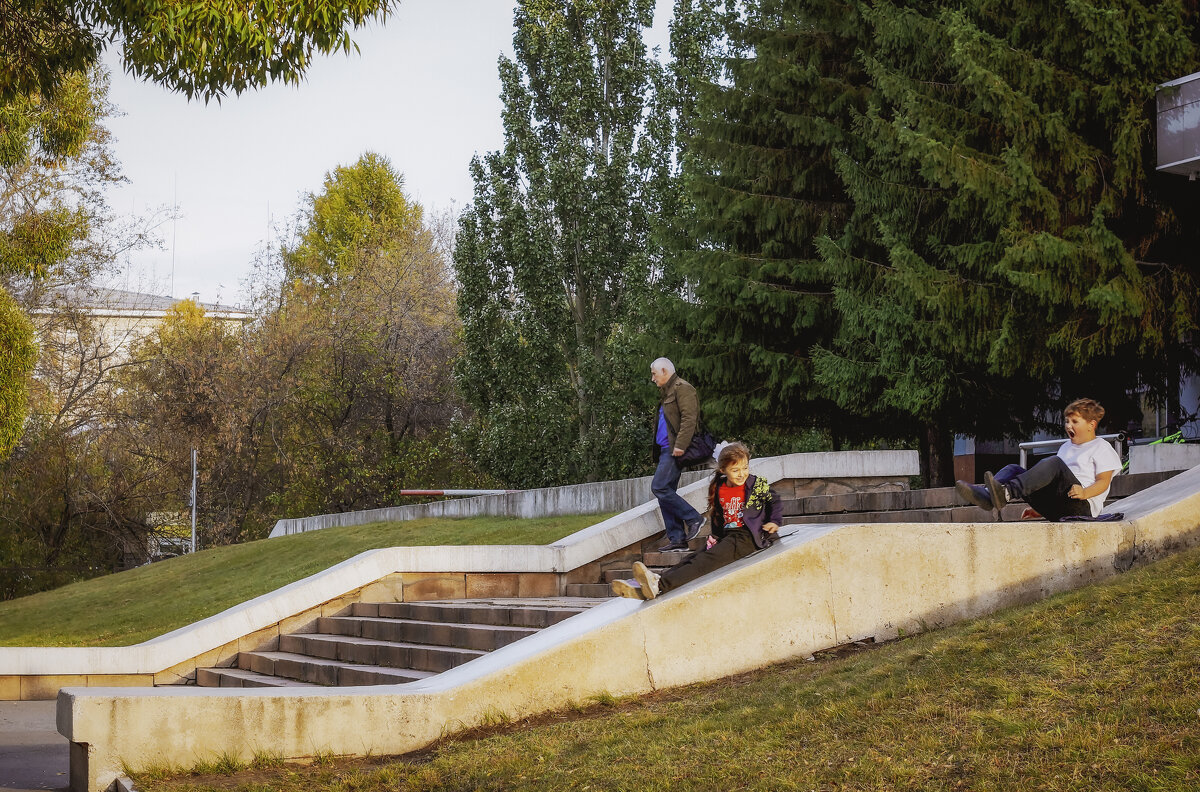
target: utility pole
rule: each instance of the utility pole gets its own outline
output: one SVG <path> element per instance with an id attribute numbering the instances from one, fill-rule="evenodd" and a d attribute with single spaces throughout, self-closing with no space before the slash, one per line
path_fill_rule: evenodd
<path id="1" fill-rule="evenodd" d="M 195 552 L 197 548 L 196 523 L 197 487 L 197 448 L 192 449 L 192 473 L 191 496 L 191 552 Z"/>

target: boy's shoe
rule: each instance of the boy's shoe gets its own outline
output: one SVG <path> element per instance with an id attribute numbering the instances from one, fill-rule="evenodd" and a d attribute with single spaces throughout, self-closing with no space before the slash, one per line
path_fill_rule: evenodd
<path id="1" fill-rule="evenodd" d="M 667 542 L 667 543 L 657 548 L 657 552 L 687 551 L 689 548 L 686 542 L 681 543 L 671 542 Z"/>
<path id="2" fill-rule="evenodd" d="M 986 511 L 993 511 L 993 503 L 987 488 L 981 485 L 970 484 L 962 480 L 957 480 L 954 487 L 961 498 Z"/>
<path id="3" fill-rule="evenodd" d="M 647 599 L 643 595 L 641 586 L 638 582 L 631 580 L 618 579 L 611 582 L 611 587 L 613 594 L 620 597 L 641 600 Z"/>
<path id="4" fill-rule="evenodd" d="M 998 521 L 1003 521 L 1002 511 L 1008 500 L 1006 488 L 1001 483 L 997 482 L 991 472 L 987 471 L 984 475 L 985 484 L 990 495 L 993 506 L 997 513 L 997 517 Z"/>
<path id="5" fill-rule="evenodd" d="M 688 543 L 697 538 L 707 522 L 707 518 L 702 516 L 697 520 L 690 524 L 686 525 L 685 530 L 685 536 L 684 543 Z"/>
<path id="6" fill-rule="evenodd" d="M 656 573 L 652 571 L 641 561 L 636 561 L 633 565 L 633 573 L 635 578 L 640 585 L 641 595 L 647 600 L 655 598 L 660 592 L 660 576 Z"/>

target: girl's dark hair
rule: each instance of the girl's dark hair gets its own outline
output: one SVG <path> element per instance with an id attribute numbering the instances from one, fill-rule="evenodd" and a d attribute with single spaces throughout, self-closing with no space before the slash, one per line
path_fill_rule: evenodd
<path id="1" fill-rule="evenodd" d="M 742 460 L 749 461 L 751 457 L 748 447 L 740 442 L 733 442 L 724 446 L 717 457 L 717 468 L 710 483 L 707 513 L 711 514 L 715 503 L 718 489 L 721 482 L 724 478 L 724 469 L 730 465 Z"/>

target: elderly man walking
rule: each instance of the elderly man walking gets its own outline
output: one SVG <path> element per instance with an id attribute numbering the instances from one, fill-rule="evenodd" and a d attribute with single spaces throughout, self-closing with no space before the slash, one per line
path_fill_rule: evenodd
<path id="1" fill-rule="evenodd" d="M 679 377 L 672 362 L 666 358 L 658 358 L 651 363 L 651 379 L 660 388 L 660 400 L 656 411 L 654 452 L 657 458 L 657 468 L 652 481 L 652 491 L 659 503 L 666 530 L 666 543 L 659 551 L 687 550 L 689 541 L 698 535 L 706 520 L 677 493 L 681 470 L 678 460 L 685 452 L 699 426 L 700 413 L 698 396 L 693 386 Z"/>

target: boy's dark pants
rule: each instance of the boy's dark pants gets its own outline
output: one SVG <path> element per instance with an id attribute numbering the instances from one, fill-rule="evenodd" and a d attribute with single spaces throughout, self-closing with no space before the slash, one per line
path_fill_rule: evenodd
<path id="1" fill-rule="evenodd" d="M 682 585 L 723 566 L 727 565 L 754 552 L 758 549 L 749 530 L 743 527 L 728 528 L 725 536 L 709 549 L 695 552 L 682 562 L 661 574 L 659 583 L 660 591 L 665 592 Z"/>
<path id="2" fill-rule="evenodd" d="M 1090 503 L 1085 499 L 1072 499 L 1067 495 L 1071 487 L 1080 483 L 1063 460 L 1055 455 L 1040 461 L 1028 470 L 1014 464 L 1002 468 L 994 477 L 997 482 L 1005 484 L 1015 497 L 1023 499 L 1047 520 L 1056 521 L 1066 516 L 1091 516 Z"/>

